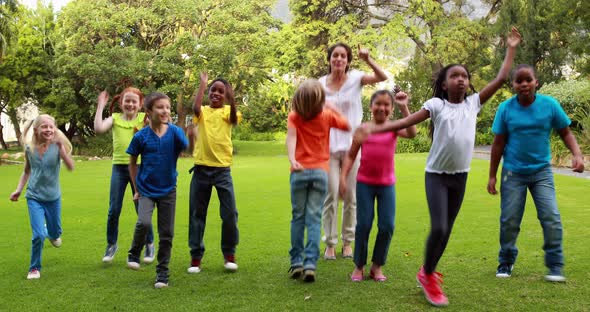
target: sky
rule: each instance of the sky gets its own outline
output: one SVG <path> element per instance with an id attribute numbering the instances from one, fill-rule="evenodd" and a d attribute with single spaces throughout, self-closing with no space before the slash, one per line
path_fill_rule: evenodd
<path id="1" fill-rule="evenodd" d="M 56 11 L 61 10 L 61 8 L 67 4 L 70 0 L 42 0 L 40 1 L 47 4 L 49 3 L 53 3 L 54 8 Z M 37 0 L 18 0 L 19 2 L 32 8 L 36 8 Z"/>

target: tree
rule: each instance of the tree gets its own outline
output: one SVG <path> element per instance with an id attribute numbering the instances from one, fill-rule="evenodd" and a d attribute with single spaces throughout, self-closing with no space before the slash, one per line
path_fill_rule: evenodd
<path id="1" fill-rule="evenodd" d="M 19 6 L 16 0 L 0 0 L 0 62 L 5 54 L 11 41 L 13 40 L 15 29 L 15 20 L 14 16 L 17 12 Z"/>
<path id="2" fill-rule="evenodd" d="M 269 30 L 275 27 L 276 22 L 270 15 L 271 0 L 253 2 L 232 0 L 222 1 L 175 0 L 115 1 L 100 0 L 95 2 L 79 1 L 70 2 L 63 10 L 58 19 L 56 54 L 56 75 L 54 92 L 46 99 L 44 106 L 53 112 L 62 124 L 69 123 L 68 134 L 91 135 L 95 96 L 105 87 L 112 93 L 119 92 L 128 85 L 136 85 L 146 93 L 156 90 L 164 92 L 177 102 L 176 109 L 179 124 L 184 125 L 185 115 L 190 112 L 190 99 L 198 81 L 198 72 L 208 70 L 211 76 L 224 76 L 232 83 L 238 97 L 256 91 L 258 86 L 268 78 L 267 72 L 271 69 Z"/>

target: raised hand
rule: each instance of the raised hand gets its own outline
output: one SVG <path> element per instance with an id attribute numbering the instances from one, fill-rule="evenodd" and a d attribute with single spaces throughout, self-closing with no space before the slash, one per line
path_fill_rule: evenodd
<path id="1" fill-rule="evenodd" d="M 398 91 L 395 95 L 394 97 L 394 101 L 397 106 L 401 108 L 402 107 L 407 107 L 409 102 L 409 97 L 406 93 L 402 91 Z"/>
<path id="2" fill-rule="evenodd" d="M 200 82 L 201 84 L 206 86 L 208 81 L 208 73 L 205 71 L 204 71 L 200 73 Z"/>
<path id="3" fill-rule="evenodd" d="M 521 40 L 522 40 L 521 35 L 517 28 L 514 25 L 511 30 L 511 32 L 507 39 L 507 46 L 510 47 L 516 47 L 520 44 Z"/>
<path id="4" fill-rule="evenodd" d="M 364 60 L 362 61 L 368 62 L 369 58 L 369 50 L 365 48 L 361 48 L 360 43 L 358 46 L 358 55 L 359 59 Z"/>
<path id="5" fill-rule="evenodd" d="M 97 107 L 103 109 L 106 105 L 109 99 L 109 95 L 107 91 L 105 90 L 99 94 L 99 95 L 97 99 Z"/>

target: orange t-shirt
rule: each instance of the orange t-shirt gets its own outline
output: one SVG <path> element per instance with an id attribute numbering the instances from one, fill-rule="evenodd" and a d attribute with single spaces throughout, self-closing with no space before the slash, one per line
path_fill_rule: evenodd
<path id="1" fill-rule="evenodd" d="M 340 114 L 330 109 L 325 109 L 311 120 L 306 121 L 297 113 L 293 111 L 288 114 L 288 128 L 295 128 L 297 136 L 295 155 L 295 159 L 306 169 L 322 169 L 329 172 L 329 144 L 330 128 L 336 128 L 346 130 L 349 126 L 348 120 Z"/>

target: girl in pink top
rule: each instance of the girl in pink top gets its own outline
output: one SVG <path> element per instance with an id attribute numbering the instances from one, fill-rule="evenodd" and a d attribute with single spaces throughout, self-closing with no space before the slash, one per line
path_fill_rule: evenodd
<path id="1" fill-rule="evenodd" d="M 377 198 L 378 231 L 373 252 L 372 261 L 369 277 L 374 280 L 381 282 L 387 279 L 383 274 L 382 267 L 385 263 L 394 228 L 395 212 L 395 189 L 394 156 L 398 136 L 406 138 L 413 138 L 416 134 L 416 127 L 412 126 L 402 130 L 372 134 L 362 145 L 353 141 L 351 148 L 344 162 L 340 180 L 340 191 L 343 195 L 346 191 L 346 181 L 354 160 L 361 148 L 361 158 L 357 176 L 357 183 L 356 187 L 357 203 L 354 260 L 356 266 L 351 276 L 351 281 L 362 281 L 364 276 L 364 266 L 367 262 L 368 246 L 368 240 L 374 217 L 374 203 Z M 404 92 L 398 92 L 394 97 L 392 93 L 386 90 L 379 90 L 372 95 L 370 108 L 374 119 L 368 123 L 381 124 L 389 120 L 393 107 L 393 101 L 397 104 L 403 117 L 409 116 L 408 97 Z"/>

